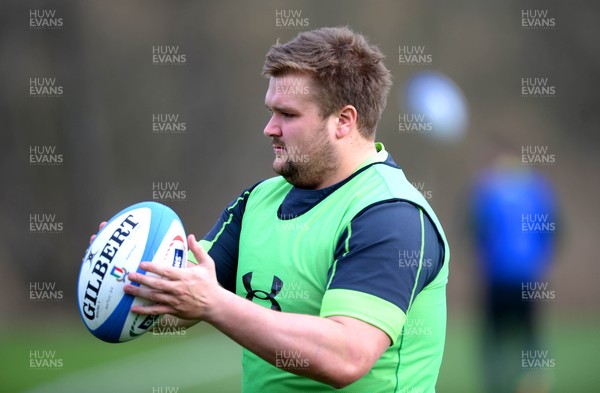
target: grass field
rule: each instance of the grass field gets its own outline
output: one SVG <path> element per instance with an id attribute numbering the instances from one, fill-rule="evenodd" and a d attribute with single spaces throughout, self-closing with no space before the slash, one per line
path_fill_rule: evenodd
<path id="1" fill-rule="evenodd" d="M 106 344 L 94 338 L 77 322 L 68 327 L 54 326 L 35 331 L 33 327 L 3 328 L 0 337 L 0 392 L 88 393 L 99 392 L 138 392 L 155 393 L 214 392 L 223 393 L 240 391 L 240 347 L 206 324 L 200 324 L 182 334 L 146 335 L 129 343 L 119 344 Z M 563 319 L 546 322 L 545 342 L 556 366 L 546 371 L 553 382 L 553 392 L 583 393 L 600 391 L 600 375 L 597 355 L 600 350 L 599 320 Z M 480 333 L 473 322 L 466 319 L 449 321 L 446 349 L 437 391 L 451 393 L 483 392 L 478 342 Z"/>

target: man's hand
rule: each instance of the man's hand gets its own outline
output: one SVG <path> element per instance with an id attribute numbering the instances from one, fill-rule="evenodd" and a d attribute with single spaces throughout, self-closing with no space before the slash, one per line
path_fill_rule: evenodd
<path id="1" fill-rule="evenodd" d="M 98 232 L 105 226 L 106 226 L 107 223 L 108 222 L 104 221 L 100 223 L 99 227 Z M 92 235 L 91 234 L 90 241 L 90 245 L 93 242 L 97 235 L 97 233 Z"/>
<path id="2" fill-rule="evenodd" d="M 125 293 L 143 298 L 158 303 L 150 306 L 135 306 L 130 310 L 135 313 L 145 315 L 170 314 L 180 318 L 191 320 L 205 320 L 210 315 L 216 294 L 222 290 L 216 278 L 214 261 L 200 246 L 197 242 L 194 235 L 188 235 L 188 246 L 198 260 L 198 265 L 185 269 L 179 269 L 168 266 L 163 266 L 148 262 L 143 262 L 139 265 L 143 270 L 156 274 L 158 277 L 132 272 L 127 277 L 133 282 L 138 283 L 142 286 L 126 285 L 124 289 Z"/>
<path id="3" fill-rule="evenodd" d="M 173 326 L 188 328 L 196 324 L 199 320 L 193 320 L 181 319 L 168 315 L 164 315 L 163 320 L 168 318 L 172 319 L 177 322 L 174 322 Z M 99 224 L 98 232 L 104 228 L 108 222 L 104 221 Z M 92 243 L 97 236 L 97 233 L 90 236 L 90 243 Z M 188 261 L 187 263 L 187 267 L 195 267 L 196 265 Z"/>

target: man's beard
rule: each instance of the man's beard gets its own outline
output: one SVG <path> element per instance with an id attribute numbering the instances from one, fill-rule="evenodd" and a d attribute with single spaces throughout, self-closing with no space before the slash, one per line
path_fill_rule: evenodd
<path id="1" fill-rule="evenodd" d="M 322 184 L 327 178 L 333 174 L 338 167 L 338 158 L 331 142 L 327 138 L 325 124 L 316 134 L 316 138 L 312 140 L 309 146 L 303 147 L 302 151 L 294 151 L 293 148 L 288 149 L 282 154 L 284 161 L 279 168 L 274 167 L 275 172 L 282 176 L 291 184 L 299 188 L 313 189 Z M 277 139 L 274 139 L 274 143 L 278 144 Z"/>

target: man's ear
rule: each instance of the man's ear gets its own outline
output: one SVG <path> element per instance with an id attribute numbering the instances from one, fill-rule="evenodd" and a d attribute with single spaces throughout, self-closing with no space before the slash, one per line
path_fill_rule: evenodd
<path id="1" fill-rule="evenodd" d="M 351 130 L 356 127 L 357 117 L 357 111 L 355 107 L 351 105 L 347 105 L 340 109 L 337 116 L 338 120 L 336 126 L 336 131 L 335 136 L 339 139 L 343 138 L 349 135 Z"/>

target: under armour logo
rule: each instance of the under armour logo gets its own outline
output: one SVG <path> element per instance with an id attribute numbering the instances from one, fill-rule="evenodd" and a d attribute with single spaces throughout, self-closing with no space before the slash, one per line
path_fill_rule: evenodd
<path id="1" fill-rule="evenodd" d="M 273 277 L 273 279 L 270 293 L 260 289 L 254 290 L 251 286 L 252 274 L 254 273 L 250 272 L 242 277 L 244 287 L 248 293 L 245 299 L 251 300 L 255 297 L 262 300 L 269 300 L 271 303 L 271 310 L 281 311 L 281 308 L 279 304 L 275 299 L 275 297 L 281 290 L 283 286 L 283 282 L 276 276 Z"/>

